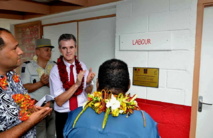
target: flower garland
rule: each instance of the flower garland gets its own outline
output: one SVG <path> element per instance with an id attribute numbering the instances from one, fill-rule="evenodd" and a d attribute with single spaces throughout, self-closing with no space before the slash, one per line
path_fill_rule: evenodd
<path id="1" fill-rule="evenodd" d="M 49 75 L 51 70 L 53 66 L 53 65 L 48 63 L 45 68 L 44 70 L 42 67 L 38 67 L 36 70 L 39 76 L 40 79 L 41 77 L 44 73 L 48 75 Z M 34 57 L 33 55 L 33 62 L 34 60 L 37 64 L 37 59 L 39 58 L 35 55 Z"/>
<path id="2" fill-rule="evenodd" d="M 95 112 L 99 114 L 103 112 L 105 112 L 104 118 L 102 124 L 102 128 L 104 129 L 106 125 L 108 118 L 109 114 L 110 114 L 115 117 L 119 116 L 119 114 L 126 114 L 127 116 L 127 117 L 133 113 L 135 109 L 136 110 L 140 110 L 135 100 L 137 96 L 135 95 L 132 97 L 130 97 L 130 94 L 126 95 L 124 95 L 121 93 L 117 95 L 113 95 L 110 91 L 108 92 L 104 90 L 101 91 L 103 92 L 99 92 L 97 91 L 91 94 L 88 94 L 88 101 L 81 112 L 78 115 L 74 121 L 73 125 L 73 129 L 74 128 L 78 120 L 85 110 L 89 107 L 91 107 Z"/>
<path id="3" fill-rule="evenodd" d="M 27 94 L 14 94 L 13 93 L 12 98 L 14 101 L 14 102 L 18 104 L 20 108 L 19 113 L 19 117 L 21 121 L 24 121 L 28 119 L 30 115 L 34 112 L 34 108 L 33 107 L 35 103 L 35 100 L 33 100 L 29 97 L 31 96 Z M 9 87 L 8 86 L 7 78 L 8 77 L 4 76 L 0 78 L 0 87 L 5 90 Z M 13 81 L 16 83 L 20 82 L 19 76 L 15 74 L 12 77 Z"/>
<path id="4" fill-rule="evenodd" d="M 5 90 L 6 90 L 8 86 L 7 77 L 5 76 L 3 77 L 1 77 L 0 80 L 0 87 Z"/>
<path id="5" fill-rule="evenodd" d="M 53 64 L 47 64 L 46 68 L 45 69 L 45 73 L 49 75 L 52 68 L 53 68 Z"/>
<path id="6" fill-rule="evenodd" d="M 42 75 L 45 74 L 49 75 L 51 70 L 53 66 L 52 64 L 47 64 L 46 68 L 44 70 L 42 67 L 38 67 L 36 70 L 39 76 L 40 79 Z"/>
<path id="7" fill-rule="evenodd" d="M 16 83 L 20 82 L 19 76 L 15 74 L 14 74 L 12 78 L 15 83 Z"/>
<path id="8" fill-rule="evenodd" d="M 5 90 L 6 90 L 8 86 L 7 77 L 5 76 L 1 77 L 0 78 L 0 87 Z M 19 77 L 18 75 L 14 74 L 12 78 L 15 83 L 16 83 L 20 82 Z"/>
<path id="9" fill-rule="evenodd" d="M 18 104 L 20 108 L 19 113 L 19 117 L 21 121 L 24 121 L 28 119 L 30 115 L 34 112 L 34 108 L 35 100 L 32 100 L 29 94 L 14 94 L 12 97 L 14 101 Z"/>
<path id="10" fill-rule="evenodd" d="M 67 90 L 74 84 L 70 84 L 70 81 L 68 79 L 68 74 L 66 68 L 66 66 L 63 61 L 63 56 L 60 56 L 57 61 L 58 68 L 59 72 L 60 80 L 61 80 L 63 84 L 63 89 L 64 87 L 66 91 Z M 81 66 L 79 61 L 76 59 L 76 55 L 75 58 L 76 71 L 78 75 L 80 71 L 83 70 Z M 76 96 L 82 93 L 83 89 L 83 87 L 84 77 L 83 77 L 81 85 L 79 87 L 74 94 L 74 96 Z"/>

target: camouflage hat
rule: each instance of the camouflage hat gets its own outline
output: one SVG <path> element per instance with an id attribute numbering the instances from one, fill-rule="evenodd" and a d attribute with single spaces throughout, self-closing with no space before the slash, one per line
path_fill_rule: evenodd
<path id="1" fill-rule="evenodd" d="M 50 39 L 46 39 L 42 38 L 43 39 L 37 39 L 35 43 L 36 43 L 36 48 L 49 47 L 53 48 L 55 47 L 51 45 L 51 43 Z"/>

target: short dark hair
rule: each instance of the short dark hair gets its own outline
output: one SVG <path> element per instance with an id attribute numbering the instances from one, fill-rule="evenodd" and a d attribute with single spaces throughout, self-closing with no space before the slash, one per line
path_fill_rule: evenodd
<path id="1" fill-rule="evenodd" d="M 8 30 L 4 28 L 1 28 L 0 26 L 0 47 L 1 49 L 4 45 L 5 47 L 5 43 L 1 35 L 2 32 L 6 32 L 11 34 L 12 33 Z"/>
<path id="2" fill-rule="evenodd" d="M 60 45 L 60 41 L 65 40 L 74 40 L 76 46 L 76 37 L 72 34 L 63 34 L 59 37 L 58 42 L 59 47 Z"/>
<path id="3" fill-rule="evenodd" d="M 129 87 L 129 80 L 130 82 L 129 76 L 128 67 L 126 63 L 125 62 L 118 59 L 111 59 L 106 61 L 99 67 L 98 76 L 98 83 L 99 81 L 98 91 L 100 91 L 104 89 L 107 90 L 114 89 L 119 92 L 125 93 L 128 91 Z"/>

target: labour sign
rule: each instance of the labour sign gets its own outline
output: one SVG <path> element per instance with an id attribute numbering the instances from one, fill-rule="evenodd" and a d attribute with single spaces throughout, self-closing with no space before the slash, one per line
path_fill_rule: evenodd
<path id="1" fill-rule="evenodd" d="M 120 35 L 120 50 L 171 50 L 171 46 L 170 42 L 171 40 L 171 36 L 170 32 L 151 32 L 146 33 L 142 33 L 132 34 L 128 34 Z"/>

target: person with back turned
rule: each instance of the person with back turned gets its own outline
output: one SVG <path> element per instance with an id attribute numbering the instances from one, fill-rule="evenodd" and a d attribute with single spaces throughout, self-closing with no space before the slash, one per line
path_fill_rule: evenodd
<path id="1" fill-rule="evenodd" d="M 88 100 L 82 109 L 82 107 L 78 108 L 72 112 L 69 113 L 67 121 L 64 130 L 64 138 L 159 138 L 157 127 L 157 123 L 144 111 L 140 110 L 135 99 L 136 99 L 136 95 L 131 97 L 130 94 L 126 94 L 129 89 L 130 85 L 130 80 L 129 75 L 128 68 L 126 63 L 120 60 L 116 59 L 112 59 L 104 62 L 99 68 L 98 76 L 97 81 L 97 91 L 93 92 L 94 93 L 88 95 Z"/>

